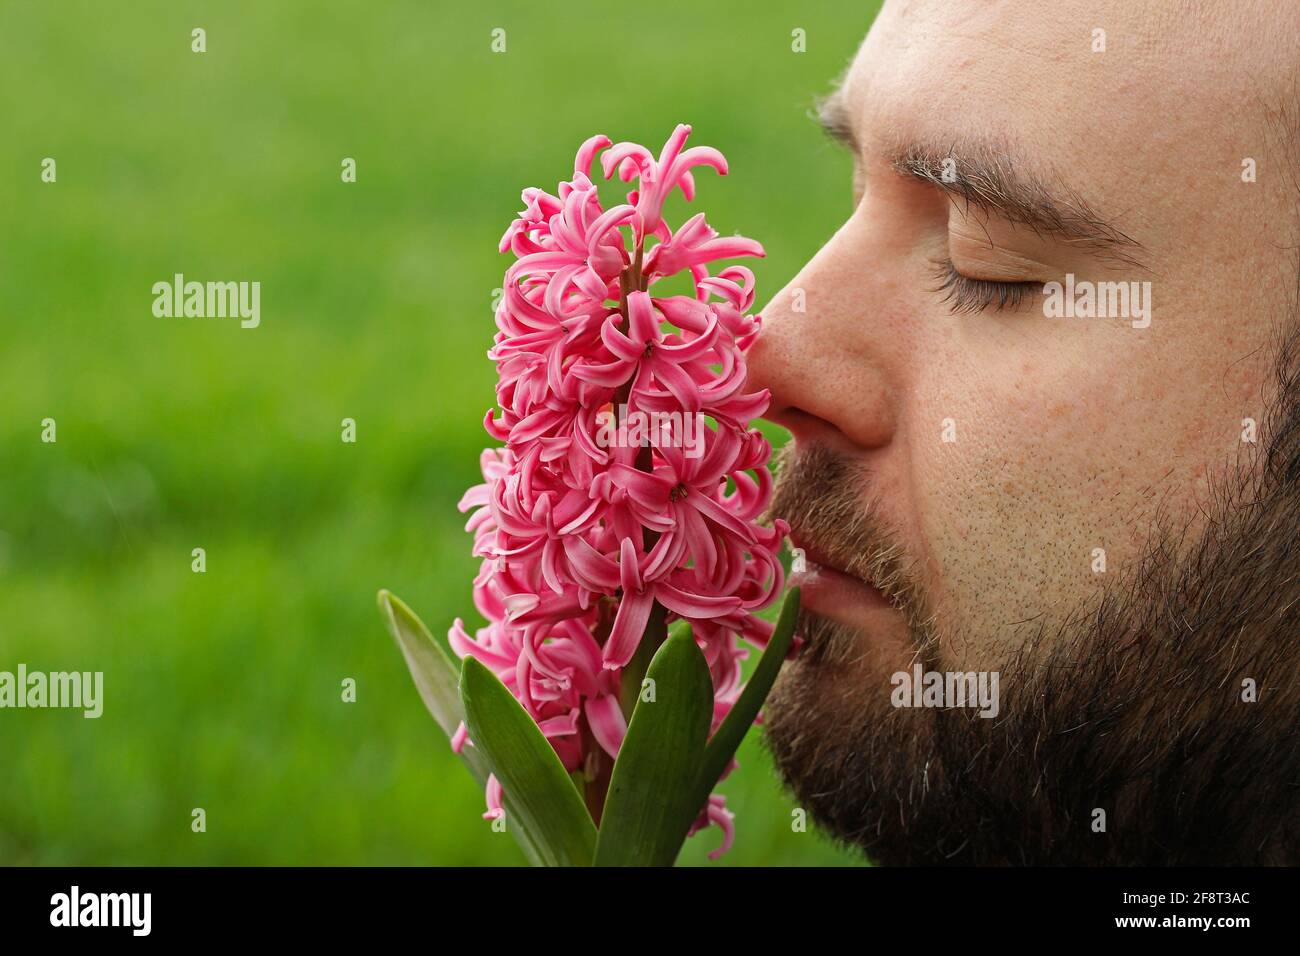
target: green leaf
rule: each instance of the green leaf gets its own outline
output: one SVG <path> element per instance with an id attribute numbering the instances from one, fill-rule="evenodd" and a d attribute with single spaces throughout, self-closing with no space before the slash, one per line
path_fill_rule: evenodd
<path id="1" fill-rule="evenodd" d="M 692 633 L 691 629 L 690 622 L 682 619 L 678 619 L 669 626 L 668 632 L 670 636 L 676 637 L 680 635 L 690 637 Z"/>
<path id="2" fill-rule="evenodd" d="M 642 637 L 633 656 L 622 669 L 620 679 L 620 708 L 626 720 L 630 720 L 642 690 L 642 683 L 651 660 L 665 639 L 667 630 L 665 625 L 666 609 L 655 600 Z M 690 624 L 680 620 L 677 624 Z"/>
<path id="3" fill-rule="evenodd" d="M 485 757 L 510 802 L 506 819 L 507 829 L 522 825 L 535 841 L 544 866 L 588 866 L 592 861 L 596 839 L 596 828 L 570 776 L 535 721 L 489 668 L 470 656 L 465 658 L 462 665 L 460 694 L 472 743 Z"/>
<path id="4" fill-rule="evenodd" d="M 379 607 L 390 630 L 405 658 L 418 691 L 428 710 L 448 737 L 452 736 L 463 718 L 458 686 L 460 669 L 458 664 L 406 604 L 386 590 L 380 590 L 378 597 Z M 487 773 L 481 774 L 480 783 L 485 782 Z"/>
<path id="5" fill-rule="evenodd" d="M 444 733 L 450 738 L 464 718 L 459 689 L 460 669 L 457 662 L 406 604 L 386 590 L 380 590 L 378 597 L 379 607 L 390 632 L 401 650 L 418 691 L 428 710 Z M 541 865 L 542 858 L 532 834 L 519 823 L 510 796 L 506 795 L 502 800 L 507 816 L 507 827 L 532 865 Z M 459 757 L 482 789 L 491 770 L 484 755 L 472 747 L 462 747 Z"/>
<path id="6" fill-rule="evenodd" d="M 698 810 L 704 804 L 756 718 L 775 680 L 792 644 L 800 603 L 800 590 L 795 588 L 788 591 L 774 631 L 757 666 L 730 711 L 706 746 L 701 772 L 693 799 Z"/>
<path id="7" fill-rule="evenodd" d="M 596 866 L 671 866 L 703 802 L 693 800 L 711 720 L 713 700 L 712 683 L 706 660 L 687 629 L 675 629 L 653 657 L 646 676 L 654 681 L 655 701 L 638 700 L 613 770 L 596 849 Z"/>

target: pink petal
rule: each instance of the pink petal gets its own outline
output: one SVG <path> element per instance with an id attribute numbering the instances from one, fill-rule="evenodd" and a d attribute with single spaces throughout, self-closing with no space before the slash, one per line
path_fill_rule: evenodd
<path id="1" fill-rule="evenodd" d="M 609 756 L 616 758 L 627 729 L 625 719 L 617 701 L 611 694 L 587 699 L 584 710 L 592 735 Z"/>
<path id="2" fill-rule="evenodd" d="M 605 669 L 615 669 L 624 667 L 634 654 L 644 633 L 653 603 L 653 596 L 648 592 L 625 592 L 620 599 L 619 606 L 611 632 L 603 650 L 603 661 Z"/>
<path id="3" fill-rule="evenodd" d="M 654 587 L 654 596 L 669 610 L 683 617 L 707 619 L 720 616 L 740 607 L 741 603 L 738 599 L 730 596 L 716 596 L 688 593 L 664 582 L 658 582 Z"/>

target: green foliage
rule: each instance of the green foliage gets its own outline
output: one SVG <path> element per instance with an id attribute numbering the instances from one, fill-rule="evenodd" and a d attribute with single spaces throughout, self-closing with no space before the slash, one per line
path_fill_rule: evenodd
<path id="1" fill-rule="evenodd" d="M 595 864 L 603 866 L 649 865 L 666 866 L 673 865 L 689 828 L 704 801 L 694 800 L 713 709 L 713 688 L 707 662 L 688 630 L 675 630 L 653 656 L 646 677 L 655 689 L 654 696 L 642 695 L 636 705 L 614 768 L 600 829 Z"/>
<path id="2" fill-rule="evenodd" d="M 463 660 L 460 693 L 473 746 L 481 751 L 514 805 L 507 809 L 506 828 L 521 828 L 525 842 L 537 848 L 540 864 L 551 866 L 588 866 L 593 860 L 597 831 L 583 800 L 556 753 L 531 717 L 491 671 L 471 656 Z"/>
<path id="3" fill-rule="evenodd" d="M 405 2 L 191 3 L 0 3 L 0 183 L 0 325 L 0 668 L 103 670 L 105 713 L 95 721 L 62 710 L 0 713 L 0 864 L 520 864 L 525 856 L 482 818 L 484 796 L 428 715 L 374 612 L 373 594 L 387 586 L 416 605 L 439 638 L 455 616 L 478 623 L 468 592 L 477 567 L 456 501 L 477 478 L 483 413 L 493 400 L 491 299 L 506 264 L 495 248 L 527 185 L 551 187 L 570 172 L 575 146 L 594 132 L 658 144 L 682 120 L 731 160 L 729 177 L 698 176 L 699 206 L 719 230 L 761 239 L 769 256 L 755 264 L 760 302 L 778 291 L 850 213 L 849 161 L 806 118 L 812 101 L 846 65 L 875 10 L 843 0 L 807 8 L 670 0 L 651 16 L 636 7 Z M 780 790 L 757 733 L 750 733 L 722 790 L 737 815 L 738 843 L 721 865 L 853 862 L 818 836 L 791 832 L 791 799 Z M 192 279 L 261 281 L 261 327 L 245 330 L 225 320 L 154 318 L 149 288 L 179 271 Z M 717 834 L 688 840 L 681 862 L 702 863 Z M 489 32 L 508 29 L 508 53 L 491 54 Z M 190 30 L 207 29 L 207 54 L 190 53 Z M 39 442 L 43 418 L 58 420 L 57 444 Z M 40 182 L 41 159 L 57 159 L 58 183 Z M 807 30 L 807 54 L 790 52 L 792 27 Z M 357 444 L 339 441 L 342 418 L 357 420 Z M 357 159 L 357 183 L 340 182 L 342 158 Z M 190 831 L 192 808 L 206 808 L 207 833 Z M 190 572 L 193 548 L 206 548 L 207 572 Z M 343 679 L 356 680 L 356 703 L 340 701 Z M 668 211 L 677 220 L 692 208 L 675 196 Z"/>

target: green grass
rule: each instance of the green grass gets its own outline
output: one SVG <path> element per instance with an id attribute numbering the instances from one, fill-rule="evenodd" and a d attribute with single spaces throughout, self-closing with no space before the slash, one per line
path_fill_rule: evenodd
<path id="1" fill-rule="evenodd" d="M 657 147 L 679 120 L 729 156 L 732 175 L 699 174 L 699 205 L 718 229 L 760 238 L 770 255 L 756 267 L 761 301 L 785 284 L 848 213 L 848 161 L 826 144 L 806 115 L 811 101 L 847 63 L 875 11 L 844 1 L 794 13 L 776 6 L 671 2 L 655 6 L 401 3 L 9 2 L 0 7 L 0 327 L 0 670 L 103 670 L 106 708 L 99 721 L 59 710 L 0 710 L 0 862 L 26 864 L 505 864 L 523 860 L 513 841 L 481 820 L 482 797 L 423 708 L 375 607 L 375 591 L 389 586 L 439 632 L 457 615 L 474 618 L 468 587 L 476 568 L 455 502 L 476 479 L 482 415 L 493 399 L 491 298 L 506 263 L 495 247 L 527 184 L 551 188 L 569 173 L 575 146 L 595 131 Z M 723 790 L 737 815 L 738 843 L 724 864 L 839 864 L 857 860 L 813 833 L 791 833 L 791 797 L 782 791 L 755 733 Z M 155 319 L 150 286 L 178 272 L 197 280 L 260 280 L 262 327 L 244 331 L 234 320 Z M 682 861 L 703 863 L 717 831 L 692 839 Z M 341 158 L 357 159 L 358 183 L 340 182 Z M 508 53 L 491 54 L 489 32 L 506 28 Z M 41 159 L 57 159 L 58 183 L 40 182 Z M 208 53 L 191 53 L 190 30 L 206 28 Z M 358 421 L 356 445 L 339 441 L 343 417 Z M 192 548 L 206 548 L 207 573 L 190 572 Z M 44 418 L 57 419 L 57 444 L 39 441 Z M 207 833 L 190 832 L 193 807 L 207 810 Z M 807 30 L 807 53 L 790 52 L 793 28 Z M 358 681 L 357 703 L 339 700 L 345 677 Z"/>

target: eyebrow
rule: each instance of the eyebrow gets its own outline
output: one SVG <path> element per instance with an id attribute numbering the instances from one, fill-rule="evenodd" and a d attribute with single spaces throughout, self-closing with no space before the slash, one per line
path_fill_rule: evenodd
<path id="1" fill-rule="evenodd" d="M 1054 186 L 1015 161 L 1011 150 L 986 140 L 959 140 L 943 145 L 921 142 L 904 142 L 886 152 L 886 159 L 899 174 L 933 185 L 966 205 L 995 211 L 1008 221 L 1026 226 L 1038 234 L 1050 236 L 1100 256 L 1145 269 L 1138 255 L 1144 250 L 1140 243 L 1101 215 L 1077 192 L 1060 184 Z M 816 102 L 816 118 L 825 134 L 859 158 L 862 153 L 841 88 Z"/>

